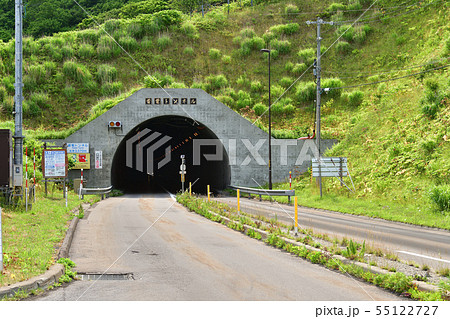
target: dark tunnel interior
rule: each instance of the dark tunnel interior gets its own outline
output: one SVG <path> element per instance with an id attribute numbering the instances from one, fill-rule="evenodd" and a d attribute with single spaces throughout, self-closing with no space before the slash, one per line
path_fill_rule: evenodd
<path id="1" fill-rule="evenodd" d="M 222 149 L 223 155 L 219 160 L 207 160 L 203 154 L 217 154 L 216 145 L 204 145 L 199 148 L 200 165 L 194 165 L 194 139 L 214 139 L 219 142 L 217 137 L 209 128 L 191 119 L 180 116 L 161 116 L 143 122 L 128 133 L 119 145 L 113 159 L 111 176 L 112 186 L 127 193 L 139 193 L 162 192 L 166 190 L 172 193 L 180 191 L 182 187 L 180 173 L 181 155 L 185 156 L 186 173 L 185 178 L 185 189 L 189 188 L 189 182 L 193 183 L 192 191 L 198 193 L 206 193 L 207 185 L 211 186 L 211 191 L 223 190 L 230 183 L 230 170 L 228 156 L 222 144 L 218 143 Z"/>

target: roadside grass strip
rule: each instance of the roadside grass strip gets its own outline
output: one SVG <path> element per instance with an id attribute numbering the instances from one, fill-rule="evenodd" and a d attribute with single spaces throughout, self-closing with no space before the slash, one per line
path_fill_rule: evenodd
<path id="1" fill-rule="evenodd" d="M 245 213 L 239 212 L 225 204 L 214 201 L 207 202 L 201 198 L 191 196 L 187 193 L 177 194 L 177 201 L 192 211 L 205 217 L 242 233 L 252 238 L 264 241 L 268 245 L 281 249 L 314 263 L 335 271 L 346 273 L 362 280 L 412 299 L 426 301 L 439 301 L 450 300 L 450 281 L 441 281 L 439 287 L 414 280 L 413 276 L 407 276 L 400 272 L 391 272 L 366 263 L 364 259 L 365 244 L 361 245 L 357 244 L 351 240 L 344 243 L 347 247 L 343 250 L 334 247 L 324 247 L 314 240 L 312 231 L 303 229 L 299 230 L 304 236 L 297 238 L 291 234 L 292 227 L 285 225 L 276 220 L 253 216 Z M 323 239 L 329 239 L 322 235 Z"/>
<path id="2" fill-rule="evenodd" d="M 4 206 L 2 211 L 3 225 L 3 254 L 4 268 L 0 276 L 0 287 L 8 286 L 43 274 L 53 265 L 57 262 L 57 256 L 70 222 L 75 216 L 82 203 L 92 203 L 99 200 L 99 196 L 86 196 L 82 202 L 75 193 L 68 193 L 68 207 L 65 206 L 65 200 L 61 194 L 52 194 L 46 197 L 38 192 L 36 202 L 26 211 L 24 205 L 14 206 Z"/>

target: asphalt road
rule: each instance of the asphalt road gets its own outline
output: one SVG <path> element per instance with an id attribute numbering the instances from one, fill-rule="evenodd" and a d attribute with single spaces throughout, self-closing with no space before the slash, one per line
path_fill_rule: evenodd
<path id="1" fill-rule="evenodd" d="M 132 195 L 104 200 L 88 211 L 84 219 L 79 221 L 69 257 L 77 263 L 76 270 L 80 273 L 132 274 L 133 280 L 78 280 L 68 285 L 46 293 L 35 300 L 179 300 L 315 300 L 319 301 L 338 300 L 404 300 L 396 295 L 337 272 L 331 271 L 274 248 L 186 210 L 167 194 Z"/>
<path id="2" fill-rule="evenodd" d="M 397 254 L 403 261 L 413 261 L 421 265 L 426 265 L 434 269 L 450 268 L 450 231 L 417 226 L 360 216 L 331 212 L 303 207 L 299 207 L 299 227 L 311 228 L 318 233 L 326 233 L 331 237 L 355 239 L 362 243 L 365 239 L 366 244 Z M 241 198 L 241 211 L 261 215 L 271 218 L 275 218 L 288 224 L 294 224 L 294 210 L 293 206 L 253 199 Z M 233 206 L 237 206 L 237 199 L 233 197 L 220 197 L 214 199 L 224 202 Z"/>

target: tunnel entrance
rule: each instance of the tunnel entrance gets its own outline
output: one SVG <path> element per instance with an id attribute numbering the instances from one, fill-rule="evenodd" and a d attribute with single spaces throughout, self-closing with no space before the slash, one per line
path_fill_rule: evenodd
<path id="1" fill-rule="evenodd" d="M 231 176 L 228 156 L 222 144 L 211 130 L 202 124 L 186 117 L 175 116 L 163 116 L 150 119 L 140 124 L 129 132 L 120 143 L 113 158 L 111 173 L 111 181 L 114 188 L 119 189 L 127 193 L 141 193 L 169 191 L 175 193 L 181 190 L 181 178 L 180 173 L 181 155 L 185 155 L 186 173 L 185 188 L 189 188 L 189 181 L 193 184 L 192 190 L 197 193 L 206 193 L 207 184 L 211 186 L 211 190 L 221 190 L 229 185 Z M 219 158 L 211 159 L 211 155 L 219 153 L 224 154 Z M 215 145 L 209 145 L 202 140 L 215 140 Z M 194 151 L 194 144 L 198 145 Z"/>

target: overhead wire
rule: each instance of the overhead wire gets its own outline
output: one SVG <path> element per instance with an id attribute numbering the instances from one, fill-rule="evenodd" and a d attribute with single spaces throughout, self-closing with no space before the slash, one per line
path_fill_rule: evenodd
<path id="1" fill-rule="evenodd" d="M 359 72 L 360 75 L 353 76 L 349 76 L 343 77 L 339 76 L 340 79 L 357 78 L 367 78 L 367 77 L 383 75 L 388 74 L 416 69 L 422 67 L 434 64 L 439 63 L 445 60 L 450 60 L 450 57 L 442 58 L 442 59 L 430 61 L 424 64 L 412 66 L 408 68 L 389 70 L 391 71 L 381 71 L 377 73 L 373 73 L 368 71 L 366 72 Z M 348 74 L 351 72 L 340 72 L 326 71 L 322 71 L 322 73 L 325 73 L 335 75 L 344 74 Z M 368 74 L 366 75 L 361 75 L 362 74 Z"/>
<path id="2" fill-rule="evenodd" d="M 444 69 L 450 66 L 450 64 L 446 64 L 448 65 L 441 66 L 431 69 L 411 74 L 394 78 L 390 79 L 382 80 L 377 81 L 368 83 L 346 86 L 331 88 L 326 88 L 330 90 L 345 89 L 359 87 L 363 86 L 367 86 L 381 83 L 386 82 L 392 81 L 405 78 L 414 76 L 434 71 Z"/>

